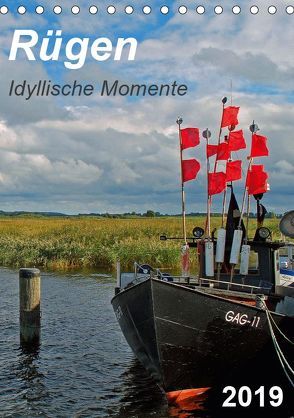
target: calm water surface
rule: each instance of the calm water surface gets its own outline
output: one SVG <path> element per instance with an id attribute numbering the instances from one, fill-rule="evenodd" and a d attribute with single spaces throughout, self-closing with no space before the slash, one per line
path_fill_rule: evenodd
<path id="1" fill-rule="evenodd" d="M 33 353 L 24 352 L 19 346 L 18 291 L 18 272 L 7 269 L 0 269 L 0 322 L 1 326 L 0 349 L 0 416 L 7 417 L 135 417 L 162 417 L 179 416 L 178 412 L 168 409 L 164 396 L 136 361 L 130 349 L 124 339 L 116 321 L 110 302 L 114 293 L 115 279 L 95 274 L 62 274 L 42 273 L 41 285 L 42 299 L 42 327 L 41 346 Z"/>

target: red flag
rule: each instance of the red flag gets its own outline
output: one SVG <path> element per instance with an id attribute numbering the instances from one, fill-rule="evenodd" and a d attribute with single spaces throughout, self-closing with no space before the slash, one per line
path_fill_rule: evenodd
<path id="1" fill-rule="evenodd" d="M 227 162 L 226 171 L 226 180 L 227 182 L 241 179 L 242 176 L 241 171 L 241 160 L 239 160 L 235 161 Z"/>
<path id="2" fill-rule="evenodd" d="M 243 135 L 243 131 L 241 130 L 237 131 L 231 131 L 229 134 L 229 141 L 228 139 L 229 149 L 231 151 L 237 151 L 241 149 L 245 149 L 246 147 L 246 143 Z"/>
<path id="3" fill-rule="evenodd" d="M 207 159 L 208 158 L 216 154 L 217 154 L 218 149 L 218 145 L 207 145 L 206 151 L 207 155 Z"/>
<path id="4" fill-rule="evenodd" d="M 187 160 L 183 160 L 182 163 L 182 170 L 183 182 L 184 182 L 195 179 L 200 169 L 200 163 L 195 159 L 191 159 Z"/>
<path id="5" fill-rule="evenodd" d="M 246 186 L 248 189 L 248 194 L 257 194 L 264 193 L 268 191 L 268 174 L 264 171 L 263 170 L 264 166 L 262 165 L 252 165 L 247 177 L 246 182 Z"/>
<path id="6" fill-rule="evenodd" d="M 185 128 L 185 129 L 181 129 L 181 144 L 182 150 L 192 147 L 194 147 L 198 145 L 200 142 L 199 128 Z"/>
<path id="7" fill-rule="evenodd" d="M 231 106 L 227 106 L 229 107 L 224 108 L 222 120 L 221 125 L 221 127 L 234 126 L 238 125 L 238 118 L 239 107 Z"/>
<path id="8" fill-rule="evenodd" d="M 264 172 L 264 165 L 262 164 L 253 164 L 247 174 L 246 183 L 246 187 L 248 187 L 250 182 L 250 177 L 255 175 L 256 174 L 258 175 L 259 172 Z"/>
<path id="9" fill-rule="evenodd" d="M 208 176 L 208 192 L 209 196 L 220 193 L 225 189 L 226 185 L 226 174 L 223 172 L 218 172 L 214 173 L 209 173 Z"/>
<path id="10" fill-rule="evenodd" d="M 259 172 L 264 171 L 264 165 L 262 164 L 254 164 L 253 166 L 252 164 L 250 171 L 253 173 L 255 173 Z"/>
<path id="11" fill-rule="evenodd" d="M 228 160 L 230 157 L 230 153 L 228 143 L 224 142 L 218 145 L 217 156 L 216 160 Z"/>
<path id="12" fill-rule="evenodd" d="M 269 154 L 269 152 L 266 144 L 267 140 L 267 137 L 255 134 L 253 134 L 252 137 L 252 141 L 250 157 L 255 157 L 268 156 Z"/>

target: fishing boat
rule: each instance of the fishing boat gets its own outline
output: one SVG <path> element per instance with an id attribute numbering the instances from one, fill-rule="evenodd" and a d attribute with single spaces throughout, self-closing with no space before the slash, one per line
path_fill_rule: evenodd
<path id="1" fill-rule="evenodd" d="M 208 161 L 212 152 L 216 152 L 216 158 L 229 148 L 231 138 L 235 138 L 231 151 L 236 149 L 236 142 L 243 148 L 243 133 L 233 131 L 238 122 L 236 118 L 236 108 L 226 107 L 224 102 L 218 145 L 209 145 L 210 133 L 208 129 L 202 133 L 207 143 L 207 218 L 205 230 L 196 226 L 190 236 L 186 236 L 184 182 L 196 178 L 200 163 L 196 160 L 183 160 L 182 155 L 186 145 L 192 147 L 198 144 L 197 131 L 184 132 L 180 128 L 183 119 L 178 118 L 181 159 L 183 229 L 182 268 L 182 276 L 172 275 L 145 264 L 135 263 L 134 273 L 118 273 L 116 291 L 112 301 L 114 311 L 125 338 L 138 359 L 166 394 L 170 403 L 202 395 L 211 388 L 242 385 L 257 389 L 257 385 L 278 386 L 284 393 L 293 390 L 294 342 L 294 288 L 284 283 L 280 269 L 279 252 L 286 247 L 285 241 L 274 241 L 270 230 L 262 225 L 265 212 L 260 202 L 262 195 L 268 191 L 268 177 L 261 166 L 255 167 L 252 160 L 260 154 L 264 156 L 265 137 L 261 137 L 261 146 L 258 152 L 257 124 L 251 124 L 252 143 L 241 210 L 239 210 L 232 183 L 239 175 L 239 169 L 227 177 L 228 170 L 218 176 L 217 161 L 212 172 Z M 221 228 L 216 232 L 210 230 L 210 214 L 213 194 L 223 193 L 223 215 L 228 191 L 231 195 L 226 222 L 223 216 Z M 255 236 L 250 238 L 248 234 L 248 217 L 244 223 L 244 209 L 247 198 L 247 215 L 249 215 L 249 195 L 254 195 L 257 202 L 257 226 Z M 294 210 L 281 220 L 280 226 L 282 233 L 290 238 L 294 236 Z M 189 273 L 189 249 L 194 250 L 199 262 L 199 272 L 196 276 Z M 229 126 L 229 139 L 221 143 L 222 129 Z M 161 235 L 161 241 L 178 238 Z"/>

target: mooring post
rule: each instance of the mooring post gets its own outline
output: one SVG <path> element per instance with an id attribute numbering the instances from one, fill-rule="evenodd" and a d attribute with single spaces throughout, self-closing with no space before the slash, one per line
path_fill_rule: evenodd
<path id="1" fill-rule="evenodd" d="M 120 265 L 120 260 L 117 260 L 116 267 L 116 273 L 117 277 L 116 275 L 117 280 L 116 284 L 119 289 L 121 284 L 120 281 L 121 276 Z"/>
<path id="2" fill-rule="evenodd" d="M 116 267 L 116 281 L 115 294 L 118 294 L 120 292 L 121 282 L 121 275 L 120 260 L 117 260 Z"/>
<path id="3" fill-rule="evenodd" d="M 19 271 L 19 299 L 20 303 L 19 307 L 20 321 L 20 342 L 26 344 L 38 344 L 40 340 L 40 323 L 41 325 L 40 316 L 40 273 L 39 269 L 33 268 L 21 268 Z"/>

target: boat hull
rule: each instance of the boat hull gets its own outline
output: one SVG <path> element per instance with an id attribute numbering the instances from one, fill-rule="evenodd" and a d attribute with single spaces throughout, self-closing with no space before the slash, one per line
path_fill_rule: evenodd
<path id="1" fill-rule="evenodd" d="M 123 333 L 134 353 L 160 386 L 167 392 L 193 388 L 203 388 L 212 386 L 266 384 L 287 385 L 286 379 L 282 371 L 273 343 L 266 314 L 264 310 L 220 297 L 198 290 L 156 279 L 148 279 L 121 292 L 113 298 L 112 304 Z M 274 315 L 274 319 L 278 326 L 290 339 L 294 339 L 294 318 L 281 315 Z M 293 346 L 279 338 L 278 340 L 285 356 L 293 362 Z M 270 377 L 268 372 L 270 366 Z"/>

